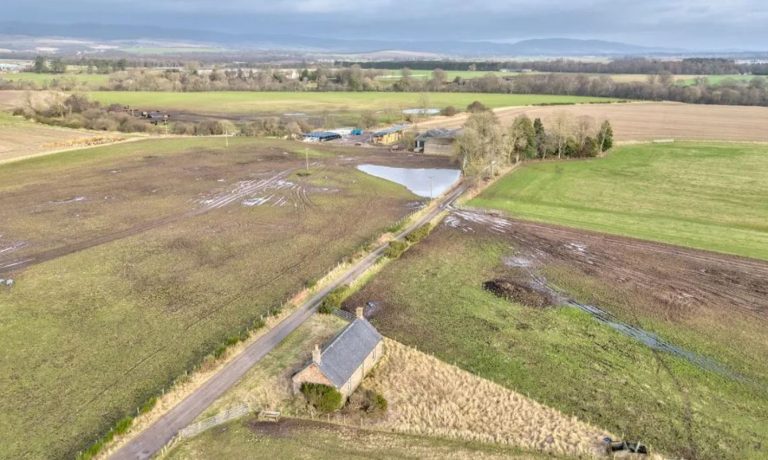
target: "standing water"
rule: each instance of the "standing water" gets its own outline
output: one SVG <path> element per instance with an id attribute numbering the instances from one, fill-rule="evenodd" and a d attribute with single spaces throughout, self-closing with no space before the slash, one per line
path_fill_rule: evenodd
<path id="1" fill-rule="evenodd" d="M 421 197 L 432 198 L 442 195 L 458 182 L 461 176 L 460 170 L 450 169 L 399 168 L 367 164 L 363 164 L 356 167 L 361 171 L 376 177 L 382 178 L 399 184 L 404 186 L 413 193 Z"/>

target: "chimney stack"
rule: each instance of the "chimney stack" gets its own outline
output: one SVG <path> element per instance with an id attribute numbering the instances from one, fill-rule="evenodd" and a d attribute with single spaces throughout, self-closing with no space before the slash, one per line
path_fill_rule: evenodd
<path id="1" fill-rule="evenodd" d="M 319 345 L 315 344 L 315 346 L 312 353 L 312 360 L 314 364 L 320 365 L 321 363 L 321 350 Z"/>
<path id="2" fill-rule="evenodd" d="M 364 308 L 362 307 L 357 307 L 356 310 L 356 318 L 359 319 L 364 319 Z"/>

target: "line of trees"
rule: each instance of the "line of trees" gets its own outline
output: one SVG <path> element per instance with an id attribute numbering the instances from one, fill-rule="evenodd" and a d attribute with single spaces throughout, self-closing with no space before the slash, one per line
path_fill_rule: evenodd
<path id="1" fill-rule="evenodd" d="M 592 62 L 567 59 L 523 61 L 479 61 L 478 62 L 421 60 L 366 62 L 337 61 L 334 66 L 343 67 L 358 65 L 365 69 L 385 69 L 396 70 L 406 67 L 417 70 L 430 70 L 437 68 L 453 71 L 465 71 L 469 70 L 491 72 L 506 70 L 511 71 L 532 70 L 542 72 L 627 74 L 654 74 L 664 72 L 681 75 L 723 75 L 728 74 L 737 75 L 741 74 L 768 75 L 768 63 L 737 63 L 734 59 L 718 58 L 688 58 L 677 60 L 668 60 L 641 58 L 623 58 L 605 62 Z"/>
<path id="2" fill-rule="evenodd" d="M 67 66 L 64 61 L 60 58 L 55 58 L 48 60 L 41 56 L 37 56 L 32 66 L 32 71 L 35 73 L 45 73 L 62 74 L 66 72 Z"/>
<path id="3" fill-rule="evenodd" d="M 598 125 L 594 118 L 586 116 L 577 117 L 567 112 L 556 113 L 551 119 L 547 128 L 539 117 L 532 121 L 527 115 L 519 115 L 508 128 L 504 128 L 492 111 L 480 111 L 472 114 L 465 123 L 462 135 L 456 141 L 456 153 L 464 171 L 469 175 L 479 175 L 503 166 L 520 162 L 527 159 L 568 158 L 587 158 L 597 156 L 613 147 L 613 130 L 609 121 L 605 120 Z"/>
<path id="4" fill-rule="evenodd" d="M 507 78 L 492 74 L 472 79 L 457 78 L 452 81 L 445 81 L 446 72 L 437 68 L 428 80 L 413 79 L 409 70 L 405 70 L 399 80 L 393 84 L 391 90 L 398 91 L 429 92 L 429 91 L 570 95 L 645 100 L 668 100 L 699 104 L 745 105 L 768 106 L 768 78 L 760 76 L 747 80 L 726 79 L 713 84 L 705 77 L 698 78 L 693 84 L 682 85 L 677 83 L 670 72 L 648 75 L 645 81 L 618 82 L 606 75 L 593 75 L 560 73 L 538 74 L 525 74 Z"/>
<path id="5" fill-rule="evenodd" d="M 358 65 L 341 69 L 329 69 L 321 67 L 314 70 L 304 69 L 294 75 L 294 71 L 275 69 L 242 69 L 201 71 L 193 67 L 182 70 L 175 69 L 162 71 L 141 69 L 134 69 L 113 73 L 102 89 L 130 91 L 279 91 L 385 91 L 408 92 L 467 92 L 596 96 L 623 99 L 652 100 L 666 100 L 702 104 L 745 105 L 768 106 L 768 78 L 759 76 L 748 79 L 727 79 L 712 83 L 704 76 L 689 84 L 678 84 L 670 71 L 647 75 L 646 81 L 619 82 L 606 75 L 594 75 L 567 73 L 525 74 L 510 76 L 488 74 L 478 78 L 464 79 L 457 77 L 449 82 L 447 71 L 434 68 L 430 78 L 415 78 L 411 70 L 405 67 L 394 82 L 381 80 L 382 73 L 378 70 L 367 70 Z M 77 82 L 63 75 L 51 82 L 51 89 L 73 90 L 77 88 Z M 60 72 L 61 61 L 41 59 L 34 64 L 42 71 Z M 28 89 L 29 82 L 7 82 L 0 79 L 0 89 Z M 700 64 L 697 60 L 685 61 L 687 65 L 694 66 Z M 715 66 L 711 61 L 705 61 L 705 65 Z"/>
<path id="6" fill-rule="evenodd" d="M 272 117 L 263 117 L 250 121 L 238 123 L 226 120 L 203 119 L 192 121 L 169 121 L 165 123 L 154 124 L 119 105 L 104 106 L 81 95 L 74 94 L 69 96 L 57 96 L 45 104 L 35 104 L 29 98 L 24 107 L 16 109 L 13 113 L 44 124 L 79 129 L 87 129 L 103 131 L 116 131 L 129 133 L 144 132 L 163 134 L 194 135 L 222 135 L 267 136 L 281 137 L 297 135 L 314 129 L 303 120 Z"/>
<path id="7" fill-rule="evenodd" d="M 507 86 L 516 93 L 557 94 L 564 94 L 588 96 L 601 96 L 625 99 L 654 100 L 668 100 L 699 104 L 746 105 L 768 106 L 768 80 L 764 77 L 755 77 L 750 80 L 724 80 L 717 83 L 711 83 L 705 78 L 701 78 L 691 85 L 677 85 L 670 73 L 664 73 L 657 75 L 649 75 L 646 81 L 626 82 L 617 82 L 607 76 L 589 76 L 581 74 L 548 74 L 520 76 L 502 87 Z"/>

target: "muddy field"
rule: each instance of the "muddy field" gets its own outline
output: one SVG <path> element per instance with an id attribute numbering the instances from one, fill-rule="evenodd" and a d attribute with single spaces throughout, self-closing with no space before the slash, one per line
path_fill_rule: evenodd
<path id="1" fill-rule="evenodd" d="M 9 457 L 57 458 L 74 456 L 119 420 L 193 366 L 211 360 L 219 346 L 233 341 L 296 294 L 420 205 L 421 201 L 402 187 L 356 171 L 356 164 L 376 162 L 397 166 L 444 165 L 444 161 L 374 150 L 330 150 L 323 145 L 310 150 L 310 175 L 305 174 L 304 146 L 289 142 L 233 138 L 228 149 L 220 139 L 168 139 L 137 142 L 65 153 L 0 166 L 0 278 L 14 280 L 13 286 L 0 286 L 0 345 L 5 351 L 0 359 L 0 409 L 12 423 L 0 425 L 0 443 Z"/>
<path id="2" fill-rule="evenodd" d="M 537 223 L 514 220 L 470 210 L 454 210 L 429 237 L 385 269 L 345 303 L 349 310 L 372 301 L 371 319 L 383 334 L 556 408 L 630 439 L 641 438 L 660 452 L 692 458 L 741 458 L 766 454 L 768 431 L 759 421 L 768 415 L 768 339 L 768 263 L 736 257 Z M 542 307 L 544 297 L 556 299 L 555 306 Z"/>
<path id="3" fill-rule="evenodd" d="M 505 264 L 512 268 L 523 268 L 529 271 L 553 265 L 570 267 L 623 291 L 631 291 L 646 298 L 657 310 L 653 313 L 669 320 L 682 320 L 706 316 L 715 318 L 725 313 L 768 323 L 768 263 L 736 257 L 562 227 L 517 220 L 477 211 L 456 211 L 447 220 L 446 225 L 471 233 L 488 232 L 502 236 L 512 242 L 517 251 Z"/>
<path id="4" fill-rule="evenodd" d="M 305 168 L 300 145 L 289 143 L 264 143 L 255 151 L 234 147 L 232 154 L 196 149 L 184 152 L 181 159 L 177 150 L 186 146 L 219 144 L 221 140 L 181 140 L 177 141 L 151 141 L 111 148 L 115 154 L 101 161 L 99 149 L 82 161 L 66 162 L 61 166 L 54 160 L 50 169 L 45 164 L 0 169 L 0 179 L 7 178 L 0 187 L 0 196 L 6 204 L 0 211 L 0 275 L 11 275 L 29 266 L 213 212 L 230 208 L 245 210 L 249 208 L 281 208 L 292 211 L 300 221 L 303 213 L 316 207 L 317 196 L 329 198 L 339 194 L 339 189 L 312 185 L 317 177 L 299 175 Z M 359 151 L 348 149 L 348 155 L 335 156 L 328 147 L 313 148 L 311 168 L 323 172 L 351 168 L 361 163 L 423 167 L 445 167 L 450 165 L 446 159 L 411 155 L 394 155 L 387 151 L 374 149 Z M 46 182 L 53 173 L 63 179 L 55 185 Z"/>
<path id="5" fill-rule="evenodd" d="M 496 113 L 503 124 L 508 125 L 520 114 L 525 114 L 532 118 L 540 117 L 545 121 L 559 112 L 567 112 L 577 116 L 586 115 L 599 120 L 608 119 L 613 126 L 616 140 L 624 142 L 673 139 L 680 140 L 708 140 L 768 142 L 768 107 L 756 107 L 707 105 L 697 105 L 667 102 L 659 103 L 639 103 L 593 104 L 568 106 L 534 107 L 515 107 L 496 109 Z M 457 128 L 462 126 L 466 119 L 465 114 L 449 118 L 442 118 L 420 123 L 420 127 L 444 127 Z"/>

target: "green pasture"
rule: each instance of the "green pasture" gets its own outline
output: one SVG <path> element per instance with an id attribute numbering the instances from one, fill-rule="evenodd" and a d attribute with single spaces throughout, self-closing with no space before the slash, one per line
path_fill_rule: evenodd
<path id="1" fill-rule="evenodd" d="M 642 144 L 617 147 L 605 157 L 592 160 L 530 163 L 499 181 L 472 201 L 469 205 L 502 210 L 514 217 L 557 224 L 762 259 L 768 258 L 768 145 L 681 142 L 666 144 Z"/>

